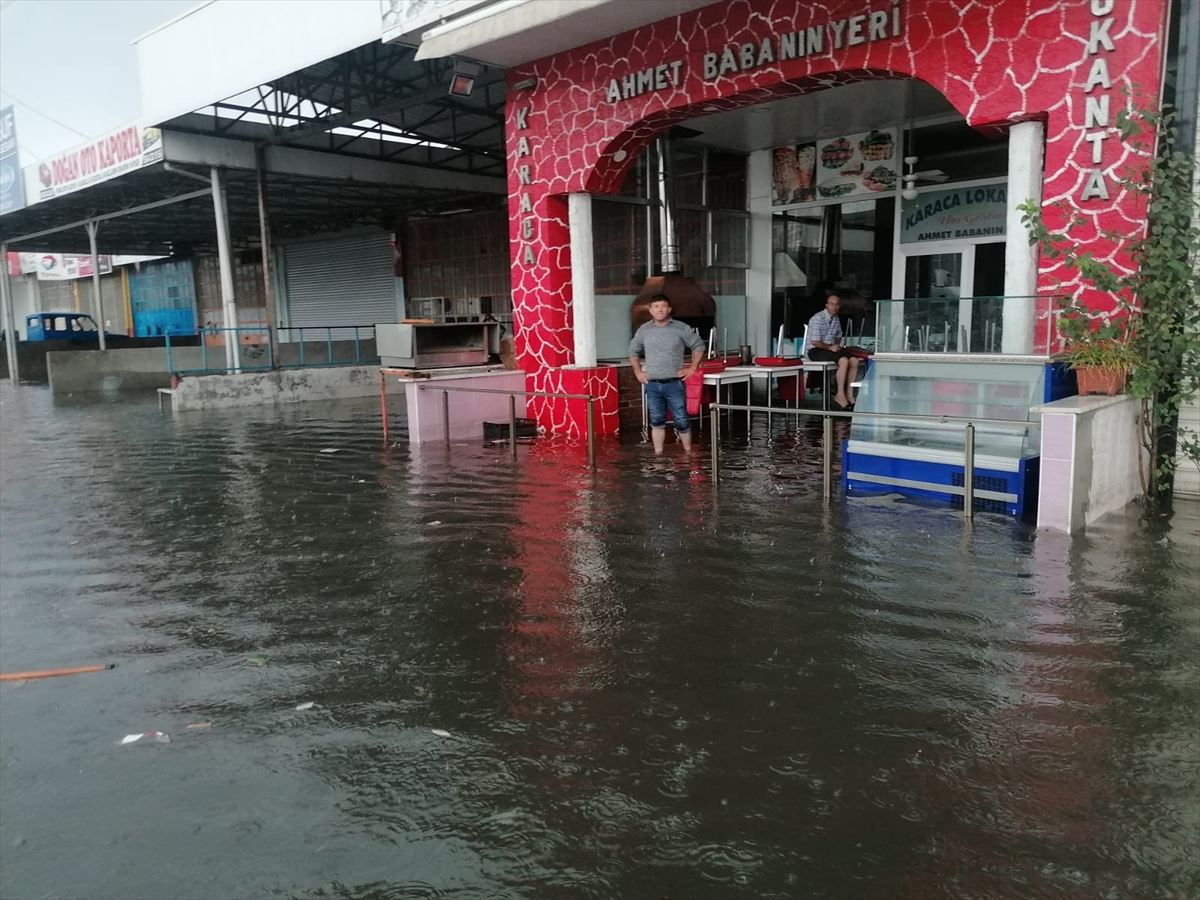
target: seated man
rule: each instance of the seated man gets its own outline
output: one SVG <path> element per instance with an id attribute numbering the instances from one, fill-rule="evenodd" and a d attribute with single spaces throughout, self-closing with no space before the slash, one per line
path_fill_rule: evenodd
<path id="1" fill-rule="evenodd" d="M 808 324 L 809 358 L 815 361 L 836 361 L 836 392 L 834 400 L 838 408 L 843 411 L 852 409 L 853 405 L 850 384 L 856 380 L 860 360 L 852 355 L 842 345 L 843 334 L 839 317 L 840 298 L 836 291 L 827 289 L 824 309 L 813 315 Z"/>

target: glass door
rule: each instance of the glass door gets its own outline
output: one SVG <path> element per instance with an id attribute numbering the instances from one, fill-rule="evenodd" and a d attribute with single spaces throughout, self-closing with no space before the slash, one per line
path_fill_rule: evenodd
<path id="1" fill-rule="evenodd" d="M 972 338 L 973 293 L 975 245 L 944 245 L 940 247 L 920 247 L 921 252 L 899 252 L 892 280 L 896 298 L 919 299 L 921 303 L 891 303 L 880 313 L 888 319 L 881 326 L 887 333 L 886 347 L 918 352 L 971 352 Z"/>

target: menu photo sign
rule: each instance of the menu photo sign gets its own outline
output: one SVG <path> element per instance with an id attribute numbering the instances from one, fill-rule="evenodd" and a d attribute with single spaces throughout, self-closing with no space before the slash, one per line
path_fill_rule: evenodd
<path id="1" fill-rule="evenodd" d="M 777 206 L 812 202 L 815 198 L 816 143 L 806 143 L 777 148 L 773 152 L 773 183 L 772 202 Z"/>
<path id="2" fill-rule="evenodd" d="M 774 151 L 773 201 L 776 206 L 867 197 L 894 192 L 898 178 L 898 143 L 895 129 L 877 129 L 869 131 L 780 148 Z"/>
<path id="3" fill-rule="evenodd" d="M 894 191 L 897 179 L 897 143 L 895 129 L 877 129 L 871 131 L 818 142 L 817 199 L 822 200 L 863 196 Z"/>

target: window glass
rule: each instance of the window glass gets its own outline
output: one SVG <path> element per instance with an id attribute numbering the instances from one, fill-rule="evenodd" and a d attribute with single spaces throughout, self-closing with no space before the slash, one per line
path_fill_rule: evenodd
<path id="1" fill-rule="evenodd" d="M 636 294 L 648 275 L 646 246 L 648 206 L 637 204 L 607 201 L 598 198 L 592 203 L 593 220 L 595 287 L 596 294 Z"/>
<path id="2" fill-rule="evenodd" d="M 671 150 L 674 175 L 675 204 L 701 206 L 704 202 L 703 190 L 704 182 L 704 149 L 674 145 Z"/>
<path id="3" fill-rule="evenodd" d="M 65 332 L 67 330 L 66 317 L 64 316 L 59 316 L 54 319 L 53 330 Z"/>
<path id="4" fill-rule="evenodd" d="M 710 213 L 711 221 L 711 243 L 712 264 L 718 266 L 748 266 L 748 247 L 749 217 L 747 213 L 716 210 Z"/>
<path id="5" fill-rule="evenodd" d="M 707 179 L 708 207 L 714 209 L 739 210 L 747 210 L 747 158 L 737 154 L 714 151 L 708 151 Z"/>

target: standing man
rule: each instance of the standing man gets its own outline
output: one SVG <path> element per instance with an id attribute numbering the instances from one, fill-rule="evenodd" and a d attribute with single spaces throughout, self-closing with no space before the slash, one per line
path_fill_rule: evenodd
<path id="1" fill-rule="evenodd" d="M 840 297 L 834 290 L 827 290 L 824 309 L 812 316 L 808 324 L 809 358 L 815 361 L 836 361 L 836 388 L 835 403 L 842 412 L 853 408 L 853 401 L 851 383 L 857 380 L 859 358 L 850 355 L 842 345 L 843 335 L 839 317 Z"/>
<path id="2" fill-rule="evenodd" d="M 678 438 L 686 453 L 691 451 L 690 423 L 687 412 L 685 379 L 696 373 L 704 356 L 705 343 L 695 330 L 684 324 L 671 319 L 671 306 L 668 296 L 659 294 L 652 297 L 649 306 L 651 320 L 640 327 L 631 341 L 629 351 L 630 362 L 638 381 L 644 385 L 655 455 L 663 453 L 665 442 L 666 413 L 669 406 Z M 684 364 L 684 348 L 691 351 L 690 363 Z"/>

